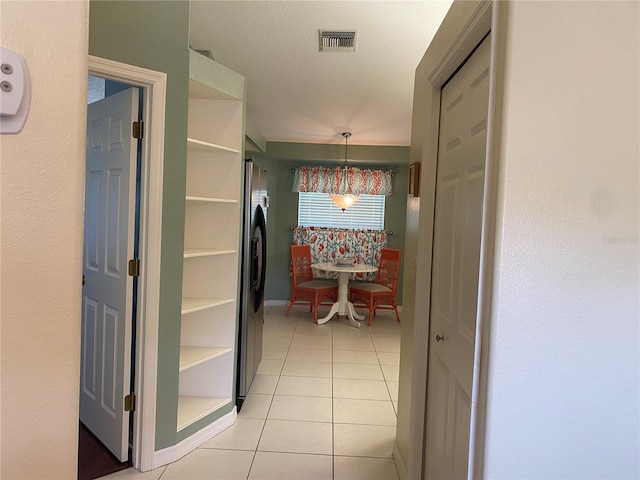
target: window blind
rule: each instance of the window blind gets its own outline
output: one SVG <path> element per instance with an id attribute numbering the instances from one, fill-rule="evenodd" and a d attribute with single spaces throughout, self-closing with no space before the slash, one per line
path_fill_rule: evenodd
<path id="1" fill-rule="evenodd" d="M 300 192 L 298 208 L 298 226 L 334 227 L 339 228 L 384 230 L 385 195 L 360 195 L 360 200 L 344 212 L 333 203 L 326 193 Z"/>

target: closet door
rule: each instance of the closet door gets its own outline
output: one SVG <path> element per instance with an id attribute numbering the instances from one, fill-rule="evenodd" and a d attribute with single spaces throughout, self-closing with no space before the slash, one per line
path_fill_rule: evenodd
<path id="1" fill-rule="evenodd" d="M 467 479 L 474 351 L 482 221 L 489 87 L 490 35 L 482 43 L 462 67 L 442 89 L 441 102 L 440 131 L 436 187 L 429 350 L 428 371 L 426 453 L 426 479 Z"/>

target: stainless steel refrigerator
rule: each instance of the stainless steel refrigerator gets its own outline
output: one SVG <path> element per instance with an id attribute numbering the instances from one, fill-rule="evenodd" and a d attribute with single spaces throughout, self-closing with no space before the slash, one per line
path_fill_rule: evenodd
<path id="1" fill-rule="evenodd" d="M 242 266 L 241 279 L 241 295 L 238 348 L 236 406 L 240 409 L 250 387 L 262 357 L 262 343 L 264 316 L 264 298 L 266 263 L 266 233 L 268 200 L 267 189 L 267 172 L 257 166 L 251 160 L 245 163 L 245 181 Z"/>

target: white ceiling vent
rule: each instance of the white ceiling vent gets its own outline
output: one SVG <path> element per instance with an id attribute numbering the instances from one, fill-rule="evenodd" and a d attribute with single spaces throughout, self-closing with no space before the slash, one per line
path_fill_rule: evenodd
<path id="1" fill-rule="evenodd" d="M 356 48 L 356 37 L 357 31 L 353 30 L 319 30 L 319 51 L 328 52 L 355 52 Z"/>

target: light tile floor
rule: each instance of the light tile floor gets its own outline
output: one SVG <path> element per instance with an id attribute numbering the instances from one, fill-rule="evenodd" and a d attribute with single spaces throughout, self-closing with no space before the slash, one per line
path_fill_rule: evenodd
<path id="1" fill-rule="evenodd" d="M 288 318 L 284 316 L 285 306 L 266 307 L 264 331 L 263 359 L 249 393 L 234 425 L 175 463 L 144 473 L 129 469 L 103 478 L 110 479 L 157 480 L 235 479 L 248 480 L 322 479 L 333 480 L 394 480 L 398 478 L 392 454 L 396 423 L 400 338 L 400 326 L 396 321 L 393 312 L 381 311 L 375 316 L 371 327 L 353 328 L 345 318 L 332 320 L 324 325 L 316 325 L 307 308 L 295 307 Z M 328 311 L 321 307 L 320 316 Z"/>

